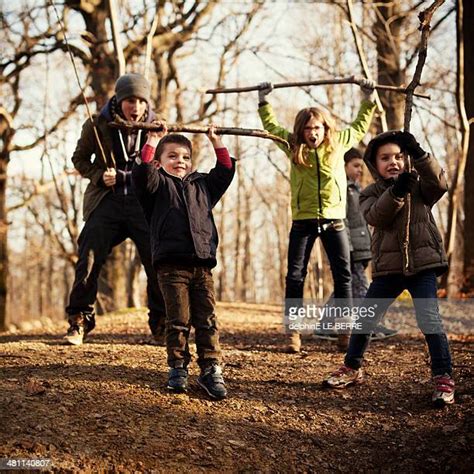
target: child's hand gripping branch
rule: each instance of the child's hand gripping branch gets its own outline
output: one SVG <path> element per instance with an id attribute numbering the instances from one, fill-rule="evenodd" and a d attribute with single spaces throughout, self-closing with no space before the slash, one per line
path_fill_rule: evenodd
<path id="1" fill-rule="evenodd" d="M 110 187 L 114 186 L 116 183 L 116 173 L 117 175 L 115 168 L 107 168 L 107 169 L 103 174 L 102 178 L 105 185 L 105 186 Z"/>
<path id="2" fill-rule="evenodd" d="M 375 82 L 372 80 L 366 78 L 362 78 L 360 81 L 360 87 L 364 96 L 364 99 L 370 101 L 370 102 L 374 102 L 375 98 Z"/>
<path id="3" fill-rule="evenodd" d="M 406 194 L 413 192 L 417 185 L 418 180 L 418 176 L 416 172 L 412 171 L 413 172 L 404 172 L 399 175 L 396 182 L 393 186 L 392 191 L 395 196 L 399 198 L 402 198 L 406 196 Z"/>
<path id="4" fill-rule="evenodd" d="M 147 135 L 147 140 L 145 144 L 142 149 L 141 158 L 144 163 L 148 163 L 152 162 L 154 157 L 156 148 L 159 142 L 168 132 L 166 122 L 165 120 L 153 120 L 153 125 L 161 126 L 163 129 L 156 131 L 149 131 Z"/>
<path id="5" fill-rule="evenodd" d="M 266 96 L 272 92 L 273 88 L 273 86 L 271 82 L 263 82 L 259 84 L 258 96 L 258 100 L 259 104 L 265 103 L 266 101 Z"/>
<path id="6" fill-rule="evenodd" d="M 401 146 L 415 161 L 421 159 L 426 156 L 426 153 L 417 141 L 415 137 L 409 132 L 400 132 L 399 142 Z"/>
<path id="7" fill-rule="evenodd" d="M 215 151 L 217 160 L 219 164 L 229 169 L 233 168 L 230 156 L 227 149 L 223 143 L 220 135 L 216 133 L 216 124 L 210 124 L 208 133 L 207 135 L 212 144 Z"/>

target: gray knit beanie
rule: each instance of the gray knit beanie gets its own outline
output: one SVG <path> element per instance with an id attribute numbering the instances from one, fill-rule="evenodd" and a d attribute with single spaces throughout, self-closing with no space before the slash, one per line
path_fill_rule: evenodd
<path id="1" fill-rule="evenodd" d="M 150 86 L 145 77 L 139 74 L 130 73 L 120 76 L 115 85 L 115 92 L 118 104 L 124 99 L 134 96 L 145 100 L 149 103 L 150 99 Z"/>

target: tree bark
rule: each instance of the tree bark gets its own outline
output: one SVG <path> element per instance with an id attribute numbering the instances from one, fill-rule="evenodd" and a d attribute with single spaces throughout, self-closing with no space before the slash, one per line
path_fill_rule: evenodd
<path id="1" fill-rule="evenodd" d="M 377 78 L 378 83 L 396 86 L 405 84 L 405 71 L 400 67 L 401 31 L 405 17 L 401 14 L 401 2 L 394 2 L 391 0 L 384 0 L 379 3 L 377 18 L 373 26 L 373 33 L 376 39 L 377 57 L 377 67 L 378 71 Z M 404 96 L 396 93 L 380 90 L 379 96 L 385 111 L 388 129 L 394 129 L 401 130 L 403 126 L 404 112 Z"/>
<path id="2" fill-rule="evenodd" d="M 469 135 L 469 143 L 464 178 L 464 213 L 465 217 L 464 224 L 464 283 L 463 291 L 470 295 L 474 294 L 474 244 L 474 198 L 474 132 Z M 463 9 L 463 24 L 462 29 L 463 35 L 466 40 L 464 43 L 464 83 L 465 105 L 466 114 L 471 126 L 474 118 L 474 43 L 472 40 L 472 27 L 474 23 L 474 3 L 470 0 L 463 0 L 460 5 Z"/>

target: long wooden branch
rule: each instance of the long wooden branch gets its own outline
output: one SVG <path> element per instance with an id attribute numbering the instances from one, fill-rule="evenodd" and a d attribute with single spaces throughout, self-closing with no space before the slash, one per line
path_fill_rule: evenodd
<path id="1" fill-rule="evenodd" d="M 418 59 L 413 78 L 406 89 L 406 98 L 404 122 L 404 130 L 409 131 L 413 105 L 413 96 L 416 96 L 415 89 L 420 83 L 422 71 L 426 60 L 427 54 L 428 41 L 430 30 L 430 23 L 433 15 L 438 8 L 443 4 L 445 0 L 435 0 L 431 6 L 419 14 L 420 24 L 419 29 L 421 32 L 421 37 L 418 55 Z"/>
<path id="2" fill-rule="evenodd" d="M 419 48 L 418 57 L 414 75 L 412 80 L 407 87 L 404 118 L 404 130 L 409 132 L 413 106 L 413 99 L 415 89 L 420 83 L 421 76 L 427 55 L 428 41 L 430 30 L 430 23 L 433 15 L 438 8 L 443 4 L 445 0 L 435 0 L 431 6 L 419 14 L 421 37 Z M 410 236 L 409 232 L 411 219 L 411 195 L 408 193 L 405 199 L 406 215 L 405 238 L 404 237 L 403 247 L 405 258 L 405 270 L 409 269 L 409 248 Z M 411 159 L 409 155 L 407 158 L 407 166 L 409 172 L 412 168 Z"/>
<path id="3" fill-rule="evenodd" d="M 282 138 L 272 134 L 264 130 L 256 129 L 251 129 L 231 127 L 216 127 L 216 133 L 219 135 L 228 135 L 249 136 L 266 139 L 269 139 L 284 145 L 285 147 L 289 148 L 288 142 Z M 116 117 L 114 121 L 107 124 L 112 127 L 130 131 L 140 130 L 151 131 L 159 131 L 163 130 L 163 126 L 160 124 L 126 121 Z M 209 126 L 192 126 L 180 124 L 167 124 L 167 131 L 172 132 L 197 133 L 208 133 L 209 129 Z"/>
<path id="4" fill-rule="evenodd" d="M 272 84 L 274 89 L 283 88 L 312 86 L 338 84 L 354 84 L 361 85 L 362 80 L 353 76 L 333 79 L 332 78 L 309 81 L 297 82 L 289 82 Z M 231 88 L 224 88 L 210 89 L 205 92 L 208 94 L 233 93 L 256 91 L 261 89 L 260 85 Z M 380 90 L 385 90 L 403 94 L 407 94 L 407 88 L 388 85 L 375 84 L 375 89 Z M 428 95 L 415 93 L 414 96 L 430 100 L 432 98 Z"/>
<path id="5" fill-rule="evenodd" d="M 346 0 L 347 11 L 346 12 L 353 36 L 360 63 L 365 77 L 369 79 L 371 78 L 370 71 L 365 55 L 359 33 L 354 18 L 353 7 L 352 0 Z M 384 132 L 388 130 L 386 115 L 380 98 L 378 94 L 379 93 L 375 93 L 375 100 L 380 116 L 381 125 Z"/>

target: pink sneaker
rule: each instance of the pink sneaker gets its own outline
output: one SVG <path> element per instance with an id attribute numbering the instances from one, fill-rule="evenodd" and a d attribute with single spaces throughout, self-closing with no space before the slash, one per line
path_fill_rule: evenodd
<path id="1" fill-rule="evenodd" d="M 362 369 L 353 369 L 346 366 L 342 365 L 338 370 L 332 373 L 329 377 L 324 380 L 323 384 L 328 387 L 333 388 L 344 388 L 348 386 L 362 383 L 364 379 Z"/>
<path id="2" fill-rule="evenodd" d="M 455 387 L 455 383 L 449 374 L 444 374 L 433 377 L 433 381 L 435 385 L 435 389 L 432 396 L 432 402 L 438 407 L 442 407 L 448 404 L 454 404 Z"/>

